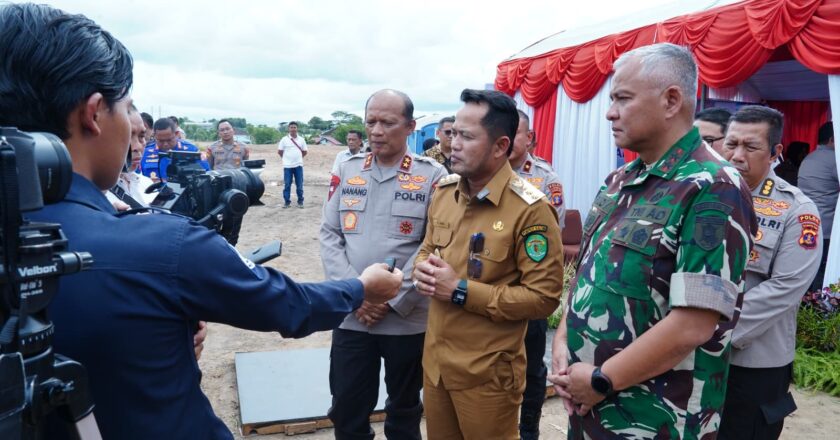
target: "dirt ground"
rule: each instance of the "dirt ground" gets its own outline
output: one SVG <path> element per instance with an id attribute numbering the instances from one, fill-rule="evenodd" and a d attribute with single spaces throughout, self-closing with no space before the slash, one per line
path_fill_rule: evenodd
<path id="1" fill-rule="evenodd" d="M 282 209 L 282 167 L 274 145 L 253 146 L 252 159 L 266 159 L 267 166 L 261 177 L 266 185 L 266 192 L 261 200 L 266 205 L 251 207 L 245 217 L 237 249 L 244 252 L 272 240 L 281 240 L 283 244 L 282 256 L 268 263 L 299 281 L 323 281 L 323 272 L 319 256 L 318 231 L 322 206 L 328 190 L 329 172 L 335 156 L 343 148 L 332 146 L 310 146 L 304 169 L 305 193 L 305 208 Z M 224 325 L 211 323 L 205 349 L 200 362 L 203 373 L 202 387 L 209 398 L 216 412 L 238 439 L 242 438 L 239 425 L 239 406 L 234 365 L 234 353 L 330 347 L 330 332 L 321 332 L 302 339 L 283 339 L 278 333 L 262 333 L 242 330 Z M 821 393 L 794 390 L 794 395 L 799 409 L 787 419 L 782 439 L 836 439 L 840 430 L 840 400 Z M 558 399 L 550 399 L 545 403 L 541 425 L 542 439 L 562 439 L 566 437 L 567 417 Z M 295 440 L 333 439 L 333 429 L 324 429 L 314 433 L 293 436 Z M 251 437 L 258 439 L 279 439 L 288 438 L 283 434 Z M 382 423 L 374 423 L 377 438 L 384 438 Z"/>

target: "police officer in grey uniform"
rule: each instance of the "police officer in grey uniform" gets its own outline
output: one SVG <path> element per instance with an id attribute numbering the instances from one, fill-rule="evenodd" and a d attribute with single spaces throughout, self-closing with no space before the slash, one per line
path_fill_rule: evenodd
<path id="1" fill-rule="evenodd" d="M 248 160 L 250 153 L 250 149 L 235 139 L 235 131 L 230 121 L 226 119 L 222 119 L 217 124 L 217 130 L 221 139 L 210 145 L 207 149 L 207 159 L 211 169 L 217 170 L 232 169 L 237 169 L 243 166 L 241 161 Z"/>
<path id="2" fill-rule="evenodd" d="M 519 109 L 520 122 L 513 150 L 510 155 L 509 162 L 516 173 L 544 193 L 551 204 L 557 212 L 561 230 L 564 226 L 565 214 L 563 187 L 559 177 L 549 162 L 533 156 L 527 151 L 533 134 L 529 129 L 529 116 Z"/>
<path id="3" fill-rule="evenodd" d="M 422 355 L 428 309 L 428 298 L 418 295 L 410 279 L 416 254 L 425 234 L 428 208 L 436 182 L 447 173 L 435 160 L 407 152 L 407 138 L 414 130 L 413 105 L 404 93 L 392 90 L 383 90 L 371 95 L 366 106 L 365 123 L 372 152 L 351 157 L 339 166 L 338 179 L 334 179 L 324 210 L 320 233 L 321 255 L 327 279 L 340 279 L 360 271 L 371 262 L 380 262 L 391 256 L 406 275 L 400 292 L 394 300 L 379 306 L 366 303 L 355 312 L 350 314 L 333 334 L 331 351 L 330 386 L 333 399 L 328 415 L 334 424 L 336 439 L 374 439 L 374 433 L 370 426 L 369 417 L 378 400 L 380 358 L 384 359 L 386 373 L 385 380 L 387 391 L 385 431 L 386 437 L 396 439 L 421 439 L 419 425 L 422 411 L 419 392 L 422 386 Z"/>
<path id="4" fill-rule="evenodd" d="M 781 151 L 782 114 L 770 108 L 758 106 L 741 107 L 731 119 L 723 147 L 723 154 L 740 172 L 752 191 L 755 212 L 759 221 L 759 229 L 754 232 L 754 246 L 747 260 L 746 289 L 739 319 L 732 333 L 732 355 L 726 397 L 719 434 L 719 439 L 774 439 L 779 437 L 785 417 L 797 408 L 788 390 L 792 378 L 797 314 L 800 301 L 816 273 L 822 252 L 820 219 L 816 205 L 797 188 L 776 175 L 770 166 Z"/>
<path id="5" fill-rule="evenodd" d="M 524 440 L 539 439 L 539 422 L 545 397 L 547 369 L 543 360 L 546 346 L 547 319 L 529 320 L 524 342 L 526 351 L 527 364 L 526 373 L 526 384 L 520 414 L 520 437 Z M 534 135 L 529 129 L 530 122 L 527 114 L 518 109 L 519 123 L 509 159 L 512 168 L 521 177 L 543 192 L 553 207 L 557 211 L 559 226 L 564 228 L 565 208 L 563 201 L 563 188 L 559 178 L 547 161 L 535 158 L 529 154 L 528 149 Z M 562 272 L 563 268 L 557 268 Z"/>

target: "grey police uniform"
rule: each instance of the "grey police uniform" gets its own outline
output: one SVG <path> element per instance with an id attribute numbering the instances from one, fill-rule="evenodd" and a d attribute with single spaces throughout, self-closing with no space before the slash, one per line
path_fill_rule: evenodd
<path id="1" fill-rule="evenodd" d="M 820 218 L 816 205 L 796 187 L 790 184 L 770 170 L 764 181 L 752 192 L 754 209 L 759 223 L 754 239 L 754 245 L 747 259 L 744 297 L 739 319 L 732 332 L 731 364 L 719 438 L 723 439 L 756 438 L 777 438 L 783 426 L 784 417 L 796 408 L 788 389 L 792 376 L 792 364 L 794 357 L 797 312 L 802 298 L 818 269 L 822 248 Z"/>
<path id="2" fill-rule="evenodd" d="M 421 333 L 425 331 L 428 306 L 428 299 L 417 294 L 411 282 L 414 257 L 424 237 L 428 207 L 435 183 L 447 174 L 444 168 L 430 158 L 408 154 L 394 168 L 384 169 L 377 166 L 372 153 L 354 155 L 339 165 L 339 184 L 330 189 L 331 193 L 325 207 L 320 231 L 321 257 L 327 279 L 344 279 L 349 275 L 358 276 L 368 265 L 381 262 L 388 257 L 394 257 L 404 274 L 404 283 L 398 296 L 389 302 L 395 313 L 390 313 L 375 326 L 368 328 L 350 314 L 340 328 L 373 333 L 395 335 Z"/>
<path id="3" fill-rule="evenodd" d="M 385 382 L 388 393 L 385 409 L 386 417 L 384 430 L 386 437 L 413 440 L 421 440 L 420 423 L 423 409 L 420 399 L 422 383 L 422 357 L 429 303 L 427 298 L 418 294 L 411 281 L 414 260 L 425 235 L 428 209 L 436 183 L 447 171 L 432 159 L 407 153 L 395 167 L 379 167 L 371 153 L 354 155 L 339 165 L 338 175 L 333 177 L 320 228 L 321 256 L 326 276 L 330 279 L 340 279 L 349 274 L 359 274 L 367 266 L 393 256 L 404 275 L 403 284 L 397 297 L 388 302 L 390 309 L 381 320 L 369 327 L 359 322 L 354 313 L 348 314 L 341 326 L 333 332 L 330 356 L 330 389 L 333 399 L 327 415 L 335 426 L 335 438 L 374 439 L 369 417 L 377 402 L 380 364 L 382 358 L 386 367 Z"/>
<path id="4" fill-rule="evenodd" d="M 232 169 L 237 169 L 241 167 L 247 147 L 236 140 L 233 144 L 225 144 L 220 141 L 216 141 L 207 148 L 207 153 L 213 156 L 213 169 L 217 170 Z"/>
<path id="5" fill-rule="evenodd" d="M 527 156 L 521 167 L 514 171 L 521 177 L 530 183 L 546 195 L 547 199 L 557 212 L 559 224 L 562 230 L 565 224 L 565 209 L 563 187 L 559 177 L 548 162 L 540 158 L 536 158 L 527 153 Z"/>

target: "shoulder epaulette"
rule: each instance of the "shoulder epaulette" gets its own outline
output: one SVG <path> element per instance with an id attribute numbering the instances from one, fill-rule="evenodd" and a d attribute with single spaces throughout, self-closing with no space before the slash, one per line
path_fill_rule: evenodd
<path id="1" fill-rule="evenodd" d="M 450 174 L 438 180 L 438 181 L 436 185 L 438 188 L 449 185 L 459 182 L 460 178 L 460 175 L 456 174 Z"/>
<path id="2" fill-rule="evenodd" d="M 525 180 L 518 176 L 513 176 L 508 183 L 509 188 L 521 198 L 530 206 L 546 196 L 541 191 Z"/>

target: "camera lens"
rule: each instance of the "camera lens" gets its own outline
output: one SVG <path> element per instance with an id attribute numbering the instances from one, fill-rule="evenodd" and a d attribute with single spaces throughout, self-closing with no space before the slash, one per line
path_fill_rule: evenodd
<path id="1" fill-rule="evenodd" d="M 249 169 L 244 168 L 215 171 L 213 172 L 220 176 L 230 176 L 232 181 L 232 187 L 245 193 L 248 197 L 251 205 L 257 203 L 263 194 L 265 190 L 262 180 Z"/>
<path id="2" fill-rule="evenodd" d="M 64 145 L 58 137 L 49 133 L 35 132 L 30 134 L 34 140 L 34 155 L 38 168 L 44 204 L 55 203 L 63 199 L 70 187 L 72 180 L 72 165 L 69 153 Z"/>

